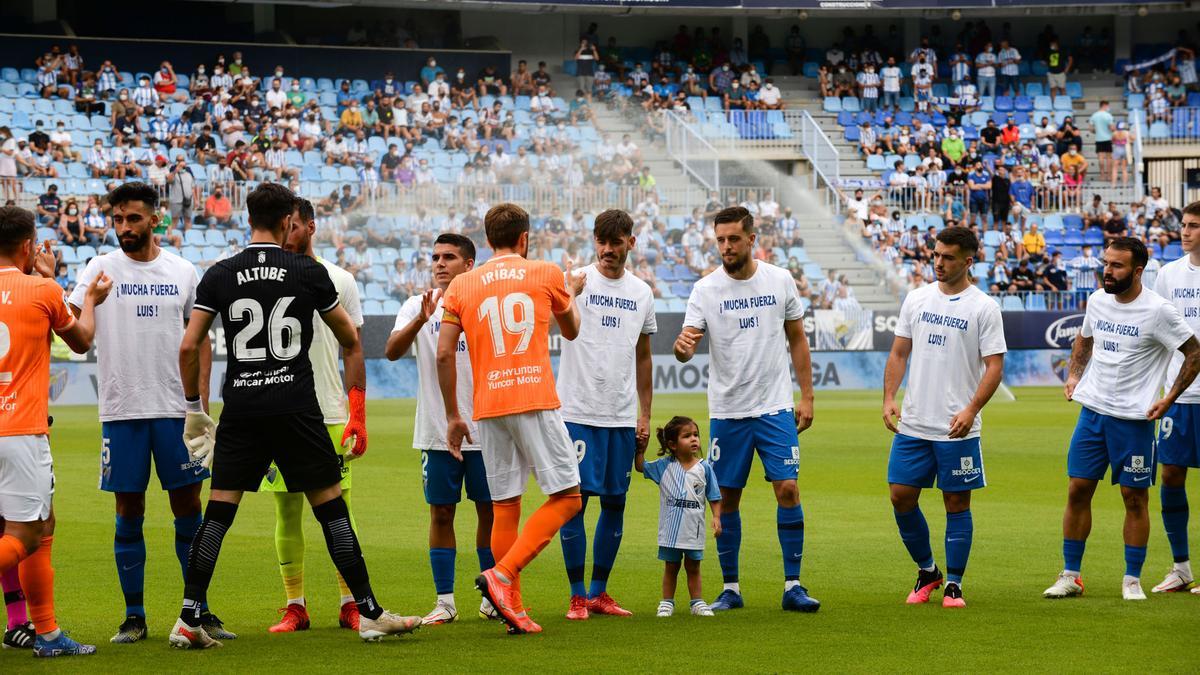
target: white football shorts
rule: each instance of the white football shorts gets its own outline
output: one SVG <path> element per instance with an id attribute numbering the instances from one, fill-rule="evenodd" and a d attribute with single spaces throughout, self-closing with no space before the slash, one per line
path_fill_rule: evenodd
<path id="1" fill-rule="evenodd" d="M 531 470 L 542 492 L 548 495 L 580 485 L 577 454 L 558 410 L 542 410 L 479 420 L 477 424 L 489 489 L 493 502 L 524 494 Z"/>
<path id="2" fill-rule="evenodd" d="M 24 523 L 47 519 L 50 514 L 51 502 L 54 491 L 54 480 L 48 435 L 0 436 L 0 517 L 10 521 Z"/>

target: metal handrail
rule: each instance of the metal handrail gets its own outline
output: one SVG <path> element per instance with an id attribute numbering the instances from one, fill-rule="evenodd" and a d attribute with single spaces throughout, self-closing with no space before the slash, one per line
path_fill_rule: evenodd
<path id="1" fill-rule="evenodd" d="M 720 190 L 720 156 L 715 147 L 701 135 L 693 125 L 673 111 L 666 111 L 666 133 L 668 155 L 678 163 L 684 171 L 709 190 Z M 713 161 L 712 176 L 707 176 L 692 162 Z M 699 156 L 706 153 L 707 158 Z"/>

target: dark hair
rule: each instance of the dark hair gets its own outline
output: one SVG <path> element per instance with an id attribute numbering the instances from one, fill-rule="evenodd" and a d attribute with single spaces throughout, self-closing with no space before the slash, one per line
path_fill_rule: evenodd
<path id="1" fill-rule="evenodd" d="M 617 209 L 607 209 L 595 217 L 593 235 L 597 239 L 603 241 L 610 241 L 631 236 L 633 232 L 633 222 L 630 216 L 625 211 Z"/>
<path id="2" fill-rule="evenodd" d="M 277 231 L 282 221 L 293 213 L 295 208 L 296 198 L 293 192 L 282 184 L 267 182 L 263 182 L 247 195 L 246 202 L 251 228 L 258 230 Z"/>
<path id="3" fill-rule="evenodd" d="M 751 235 L 754 231 L 754 221 L 753 217 L 747 209 L 739 206 L 725 208 L 719 211 L 714 217 L 714 229 L 716 225 L 730 223 L 740 223 L 745 233 Z"/>
<path id="4" fill-rule="evenodd" d="M 434 244 L 452 245 L 458 248 L 463 258 L 469 260 L 474 260 L 476 257 L 476 248 L 472 240 L 468 237 L 455 233 L 447 232 L 441 234 L 435 239 Z"/>
<path id="5" fill-rule="evenodd" d="M 493 249 L 515 247 L 521 235 L 528 232 L 530 228 L 528 213 L 516 204 L 508 203 L 502 203 L 491 208 L 487 213 L 484 220 L 486 237 L 489 244 Z"/>
<path id="6" fill-rule="evenodd" d="M 153 187 L 143 182 L 129 182 L 114 188 L 107 196 L 108 203 L 113 207 L 133 201 L 140 201 L 153 211 L 157 208 L 159 200 L 157 190 Z"/>
<path id="7" fill-rule="evenodd" d="M 298 214 L 301 220 L 306 223 L 315 219 L 315 211 L 312 203 L 307 199 L 297 197 L 295 204 L 294 209 Z"/>
<path id="8" fill-rule="evenodd" d="M 698 427 L 697 423 L 689 417 L 677 415 L 671 418 L 664 427 L 659 427 L 656 432 L 656 437 L 660 445 L 658 456 L 670 455 L 676 458 L 675 451 L 669 448 L 669 444 L 677 442 L 682 430 L 690 426 Z"/>
<path id="9" fill-rule="evenodd" d="M 1149 257 L 1147 249 L 1144 243 L 1139 239 L 1132 237 L 1119 237 L 1111 239 L 1104 250 L 1113 249 L 1131 252 L 1133 265 L 1136 268 L 1140 267 L 1144 268 L 1148 264 Z"/>
<path id="10" fill-rule="evenodd" d="M 1185 206 L 1182 210 L 1182 215 L 1187 215 L 1200 216 L 1200 201 L 1194 201 Z"/>
<path id="11" fill-rule="evenodd" d="M 936 240 L 948 246 L 956 246 L 962 251 L 973 257 L 978 254 L 979 242 L 977 235 L 972 230 L 965 227 L 956 226 L 954 227 L 947 227 L 937 234 Z"/>
<path id="12" fill-rule="evenodd" d="M 0 253 L 11 255 L 23 242 L 36 239 L 36 228 L 34 216 L 31 211 L 15 206 L 0 207 Z"/>

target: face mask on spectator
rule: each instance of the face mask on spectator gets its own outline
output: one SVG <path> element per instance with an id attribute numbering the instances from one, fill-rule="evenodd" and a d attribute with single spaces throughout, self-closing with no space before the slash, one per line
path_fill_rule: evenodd
<path id="1" fill-rule="evenodd" d="M 729 71 L 730 69 L 729 65 L 727 64 L 726 64 L 722 66 L 722 70 L 725 71 Z"/>
<path id="2" fill-rule="evenodd" d="M 284 75 L 284 71 L 281 69 L 275 71 L 275 76 L 277 77 L 281 77 Z"/>
<path id="3" fill-rule="evenodd" d="M 242 63 L 242 59 L 240 58 L 236 59 L 235 60 L 235 64 L 241 65 Z"/>
<path id="4" fill-rule="evenodd" d="M 220 67 L 214 69 L 214 75 L 218 76 L 222 75 L 223 71 Z"/>
<path id="5" fill-rule="evenodd" d="M 123 93 L 119 95 L 119 99 L 123 101 L 128 99 L 128 95 Z"/>

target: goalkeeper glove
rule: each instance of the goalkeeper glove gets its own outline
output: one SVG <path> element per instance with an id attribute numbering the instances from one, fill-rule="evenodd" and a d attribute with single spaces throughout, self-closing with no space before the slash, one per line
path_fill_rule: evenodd
<path id="1" fill-rule="evenodd" d="M 192 459 L 200 461 L 203 468 L 208 469 L 212 463 L 212 455 L 215 443 L 215 423 L 207 413 L 201 412 L 187 412 L 185 419 L 183 438 L 185 444 Z"/>
<path id="2" fill-rule="evenodd" d="M 356 386 L 351 388 L 348 394 L 350 411 L 349 418 L 344 430 L 341 445 L 345 453 L 345 461 L 352 461 L 364 455 L 367 449 L 368 439 L 365 423 L 365 389 Z"/>

